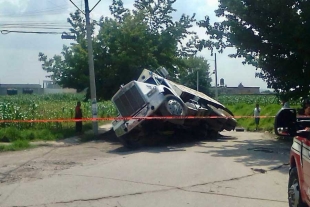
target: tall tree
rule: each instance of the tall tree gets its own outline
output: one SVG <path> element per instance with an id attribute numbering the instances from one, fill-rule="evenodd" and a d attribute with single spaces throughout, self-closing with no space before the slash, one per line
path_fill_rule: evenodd
<path id="1" fill-rule="evenodd" d="M 103 79 L 103 91 L 104 97 L 109 98 L 116 92 L 121 84 L 125 84 L 130 81 L 137 78 L 141 72 L 143 68 L 157 67 L 157 60 L 153 55 L 155 47 L 153 45 L 151 37 L 147 32 L 147 25 L 141 21 L 141 17 L 138 15 L 133 15 L 129 14 L 124 17 L 121 23 L 112 19 L 102 19 L 98 22 L 101 26 L 99 33 L 97 37 L 95 52 L 95 64 L 96 68 L 101 67 L 105 68 L 103 74 L 99 74 L 97 75 Z M 99 59 L 102 57 L 107 57 L 103 59 Z"/>
<path id="2" fill-rule="evenodd" d="M 97 98 L 110 99 L 114 93 L 118 90 L 119 86 L 137 78 L 144 68 L 154 70 L 160 66 L 166 67 L 175 80 L 177 78 L 175 74 L 180 74 L 180 70 L 184 68 L 185 64 L 181 57 L 186 55 L 190 56 L 196 53 L 195 45 L 198 41 L 196 35 L 190 29 L 195 21 L 194 16 L 182 15 L 179 21 L 173 21 L 171 14 L 175 11 L 172 6 L 175 0 L 136 0 L 134 6 L 136 7 L 131 11 L 125 8 L 121 0 L 113 0 L 110 10 L 113 18 L 101 17 L 99 21 L 92 21 L 93 31 L 98 28 L 97 32 L 93 34 L 94 61 L 95 69 L 97 93 Z M 89 86 L 88 74 L 87 51 L 87 44 L 85 30 L 84 17 L 78 12 L 74 12 L 68 20 L 72 27 L 71 31 L 77 35 L 76 44 L 69 46 L 64 46 L 61 55 L 56 55 L 50 59 L 42 53 L 39 54 L 39 59 L 42 63 L 42 69 L 50 73 L 50 77 L 62 86 L 75 88 L 81 90 Z M 192 39 L 187 44 L 182 45 L 186 38 Z"/>
<path id="3" fill-rule="evenodd" d="M 244 58 L 244 64 L 250 64 L 256 67 L 258 71 L 255 75 L 267 82 L 268 87 L 273 88 L 278 92 L 285 94 L 289 97 L 295 98 L 308 95 L 310 88 L 309 80 L 310 72 L 309 62 L 310 56 L 310 40 L 307 34 L 310 32 L 310 2 L 305 0 L 283 0 L 279 1 L 261 0 L 219 0 L 219 7 L 215 12 L 218 17 L 224 17 L 224 21 L 215 23 L 211 25 L 208 17 L 198 23 L 199 25 L 206 28 L 207 33 L 210 35 L 210 39 L 201 41 L 200 50 L 204 47 L 215 48 L 221 51 L 227 47 L 234 47 L 238 50 L 235 54 L 231 54 L 230 57 L 240 57 Z"/>
<path id="4" fill-rule="evenodd" d="M 199 91 L 204 93 L 208 95 L 212 95 L 211 91 L 210 90 L 211 86 L 211 82 L 212 80 L 210 76 L 210 66 L 207 60 L 203 57 L 199 57 L 193 56 L 195 57 L 188 57 L 182 58 L 182 62 L 183 60 L 185 65 L 184 70 L 181 71 L 180 76 L 180 83 L 186 86 L 196 90 L 197 88 L 197 75 L 198 77 L 198 83 Z"/>
<path id="5" fill-rule="evenodd" d="M 70 18 L 68 18 L 68 22 L 73 27 L 69 30 L 76 35 L 76 42 L 70 46 L 64 45 L 62 50 L 61 55 L 56 55 L 52 58 L 48 58 L 44 53 L 40 52 L 39 55 L 39 59 L 42 63 L 42 69 L 49 73 L 48 77 L 60 85 L 64 87 L 68 87 L 77 89 L 77 91 L 81 91 L 89 86 L 89 79 L 88 60 L 87 45 L 86 36 L 85 19 L 79 11 L 75 11 L 77 12 L 70 14 Z M 92 31 L 94 31 L 95 26 L 95 22 L 93 20 L 92 24 Z"/>

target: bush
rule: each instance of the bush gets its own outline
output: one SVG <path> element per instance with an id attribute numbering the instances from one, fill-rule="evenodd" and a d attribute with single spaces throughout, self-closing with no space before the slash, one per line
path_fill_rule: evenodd
<path id="1" fill-rule="evenodd" d="M 4 136 L 8 138 L 7 139 L 11 142 L 14 142 L 15 141 L 23 138 L 20 130 L 17 128 L 11 127 L 9 127 L 5 129 Z"/>
<path id="2" fill-rule="evenodd" d="M 11 145 L 12 149 L 15 150 L 20 150 L 25 149 L 30 147 L 30 145 L 29 141 L 25 140 L 18 140 L 14 141 Z"/>
<path id="3" fill-rule="evenodd" d="M 36 139 L 41 140 L 43 140 L 48 141 L 57 139 L 57 136 L 50 131 L 51 130 L 46 129 L 43 129 L 34 131 L 35 133 L 35 135 Z"/>
<path id="4" fill-rule="evenodd" d="M 3 129 L 1 130 L 0 128 L 0 142 L 10 142 L 10 141 L 6 135 L 5 132 L 5 130 Z"/>
<path id="5" fill-rule="evenodd" d="M 27 140 L 17 140 L 12 143 L 13 144 L 7 145 L 0 145 L 0 152 L 9 151 L 14 151 L 26 149 L 32 146 L 30 144 Z"/>
<path id="6" fill-rule="evenodd" d="M 32 130 L 23 130 L 22 129 L 21 134 L 23 140 L 27 140 L 32 141 L 36 139 L 36 136 L 34 131 Z"/>

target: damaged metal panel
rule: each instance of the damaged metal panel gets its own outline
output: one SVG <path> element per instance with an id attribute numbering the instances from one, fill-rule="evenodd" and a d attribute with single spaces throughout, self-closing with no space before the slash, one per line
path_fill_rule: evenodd
<path id="1" fill-rule="evenodd" d="M 151 133 L 153 131 L 168 127 L 182 128 L 187 130 L 200 131 L 206 136 L 211 133 L 218 132 L 224 130 L 233 130 L 237 123 L 233 116 L 232 112 L 223 105 L 205 94 L 168 80 L 161 76 L 151 71 L 144 69 L 137 81 L 132 81 L 119 89 L 119 91 L 112 97 L 112 101 L 115 105 L 119 112 L 119 117 L 150 117 L 154 116 L 159 117 L 174 117 L 171 119 L 162 119 L 153 121 L 148 119 L 137 119 L 115 120 L 112 124 L 115 132 L 125 146 L 133 146 L 139 142 L 139 135 Z M 196 116 L 198 119 L 186 119 L 186 116 Z M 212 118 L 198 118 L 212 116 Z"/>

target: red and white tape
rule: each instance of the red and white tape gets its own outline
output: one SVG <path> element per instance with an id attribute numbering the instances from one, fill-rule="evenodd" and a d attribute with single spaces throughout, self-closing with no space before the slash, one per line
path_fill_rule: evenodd
<path id="1" fill-rule="evenodd" d="M 96 121 L 103 121 L 124 120 L 136 119 L 140 120 L 157 120 L 168 119 L 166 120 L 173 119 L 219 119 L 217 118 L 224 119 L 233 118 L 237 119 L 244 118 L 255 118 L 252 116 L 233 116 L 229 117 L 217 116 L 199 116 L 201 117 L 193 116 L 152 116 L 150 117 L 114 117 L 96 118 L 92 118 L 72 119 L 48 119 L 20 120 L 0 120 L 0 123 L 37 123 L 58 122 L 78 122 L 83 121 L 81 122 Z M 260 116 L 256 118 L 275 118 L 275 116 Z M 310 117 L 308 116 L 299 116 L 298 118 L 306 117 Z"/>

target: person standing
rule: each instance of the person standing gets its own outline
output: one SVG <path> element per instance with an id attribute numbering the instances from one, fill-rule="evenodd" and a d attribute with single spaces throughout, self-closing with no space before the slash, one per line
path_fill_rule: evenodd
<path id="1" fill-rule="evenodd" d="M 289 102 L 285 99 L 283 99 L 281 100 L 282 108 L 290 108 Z"/>
<path id="2" fill-rule="evenodd" d="M 81 103 L 82 102 L 78 101 L 76 106 L 75 109 L 75 119 L 82 119 L 83 115 L 82 114 Z M 82 121 L 76 121 L 76 132 L 78 133 L 82 133 Z"/>
<path id="3" fill-rule="evenodd" d="M 260 110 L 259 104 L 256 104 L 256 107 L 254 109 L 254 117 L 256 128 L 256 132 L 258 129 L 258 128 L 260 120 L 260 114 L 261 108 Z"/>

